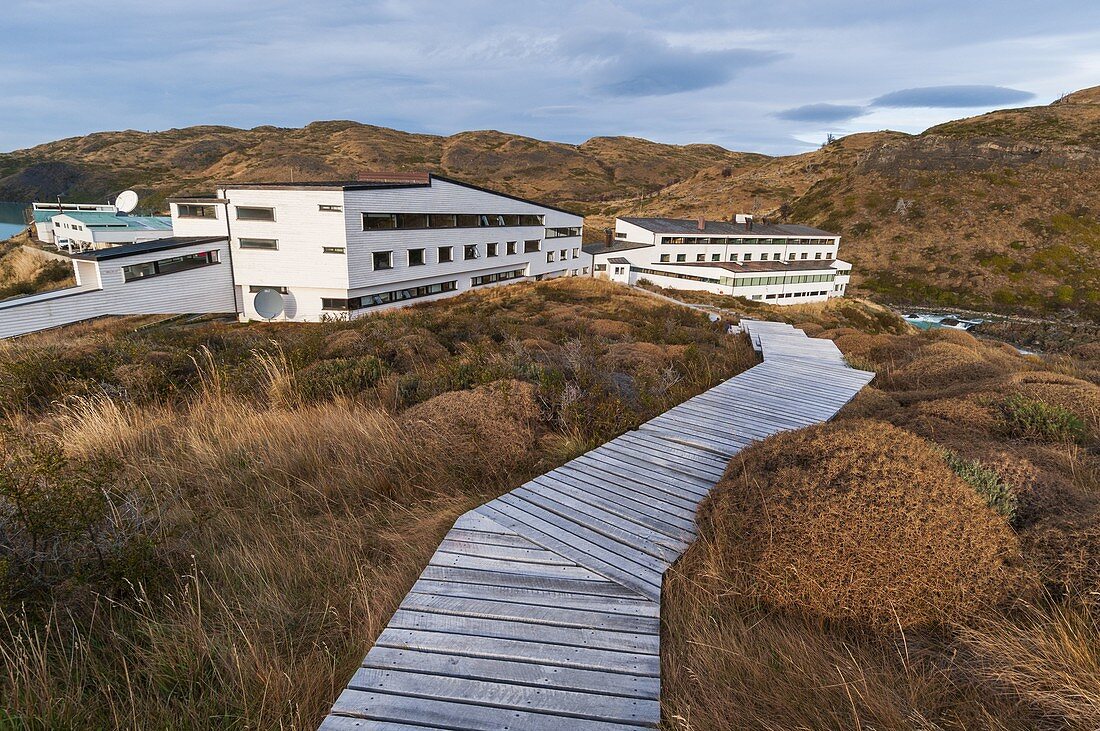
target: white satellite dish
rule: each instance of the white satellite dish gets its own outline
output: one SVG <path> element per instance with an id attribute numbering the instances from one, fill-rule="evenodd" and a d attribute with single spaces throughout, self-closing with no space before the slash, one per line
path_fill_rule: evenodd
<path id="1" fill-rule="evenodd" d="M 283 297 L 277 290 L 270 288 L 263 288 L 255 295 L 254 302 L 254 307 L 257 313 L 265 319 L 271 320 L 283 313 L 284 309 L 284 302 Z"/>
<path id="2" fill-rule="evenodd" d="M 119 212 L 128 214 L 135 210 L 139 201 L 139 196 L 134 190 L 125 190 L 116 197 L 115 206 Z"/>

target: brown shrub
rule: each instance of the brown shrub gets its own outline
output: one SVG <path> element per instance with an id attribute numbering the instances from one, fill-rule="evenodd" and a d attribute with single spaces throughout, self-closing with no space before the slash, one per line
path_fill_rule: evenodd
<path id="1" fill-rule="evenodd" d="M 920 350 L 914 359 L 904 366 L 889 373 L 886 381 L 893 390 L 939 389 L 964 383 L 972 383 L 1006 373 L 1008 369 L 1000 362 L 1000 357 L 992 360 L 982 349 L 952 342 L 933 342 Z"/>
<path id="2" fill-rule="evenodd" d="M 629 337 L 633 334 L 634 328 L 628 323 L 610 319 L 595 319 L 588 323 L 587 331 L 593 336 L 615 340 Z"/>
<path id="3" fill-rule="evenodd" d="M 667 365 L 670 359 L 668 348 L 657 344 L 645 342 L 613 343 L 608 349 L 605 359 L 612 370 L 628 371 L 643 368 L 662 368 Z"/>
<path id="4" fill-rule="evenodd" d="M 322 356 L 326 358 L 345 358 L 356 357 L 369 354 L 373 351 L 373 346 L 362 335 L 357 329 L 345 329 L 334 333 L 326 338 L 321 350 Z"/>
<path id="5" fill-rule="evenodd" d="M 957 477 L 929 444 L 900 429 L 873 421 L 848 421 L 775 436 L 737 457 L 702 512 L 700 550 L 708 552 L 710 570 L 725 580 L 731 593 L 755 597 L 773 605 L 840 619 L 852 619 L 882 625 L 923 625 L 948 617 L 962 617 L 996 604 L 1021 585 L 1018 541 L 1003 519 L 993 513 L 967 484 Z"/>
<path id="6" fill-rule="evenodd" d="M 540 413 L 533 385 L 524 382 L 508 380 L 495 382 L 470 390 L 444 393 L 406 410 L 400 418 L 405 431 L 412 441 L 422 441 L 425 449 L 438 449 L 441 444 L 455 445 L 455 459 L 460 459 L 472 473 L 502 475 L 527 465 L 535 455 L 536 432 Z"/>
<path id="7" fill-rule="evenodd" d="M 863 418 L 872 416 L 884 419 L 888 418 L 889 414 L 899 407 L 898 403 L 892 396 L 872 386 L 865 386 L 840 412 L 837 418 Z"/>
<path id="8" fill-rule="evenodd" d="M 793 326 L 804 331 L 807 336 L 812 337 L 817 337 L 824 331 L 824 327 L 820 324 L 813 322 L 803 322 L 801 323 L 795 323 Z"/>
<path id="9" fill-rule="evenodd" d="M 1044 402 L 1070 411 L 1083 421 L 1087 432 L 1095 438 L 1100 438 L 1100 386 L 1080 379 L 1047 371 L 1035 371 L 1014 374 L 1007 381 L 1007 393 L 1019 393 L 1027 398 Z"/>

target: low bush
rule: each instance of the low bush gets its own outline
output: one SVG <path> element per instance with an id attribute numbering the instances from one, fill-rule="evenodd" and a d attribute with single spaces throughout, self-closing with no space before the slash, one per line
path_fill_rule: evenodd
<path id="1" fill-rule="evenodd" d="M 1012 524 L 1016 523 L 1018 503 L 1015 491 L 1012 487 L 1005 483 L 999 474 L 976 460 L 967 460 L 948 450 L 943 450 L 944 458 L 953 471 L 973 488 L 987 503 L 990 507 L 1002 515 Z"/>
<path id="2" fill-rule="evenodd" d="M 1078 441 L 1084 437 L 1084 421 L 1069 409 L 1017 394 L 1006 398 L 998 404 L 1004 422 L 1009 433 L 1015 436 L 1056 441 Z"/>

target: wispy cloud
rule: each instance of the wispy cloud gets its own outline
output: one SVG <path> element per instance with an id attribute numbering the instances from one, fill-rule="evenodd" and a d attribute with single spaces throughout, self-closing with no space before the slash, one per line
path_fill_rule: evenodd
<path id="1" fill-rule="evenodd" d="M 871 104 L 878 107 L 921 107 L 944 108 L 971 108 L 1015 104 L 1031 100 L 1035 97 L 1034 93 L 1005 87 L 988 85 L 945 85 L 903 89 L 885 94 L 874 99 Z"/>
<path id="2" fill-rule="evenodd" d="M 826 103 L 815 103 L 784 110 L 774 114 L 777 118 L 790 121 L 826 123 L 847 121 L 863 115 L 866 111 L 865 107 L 853 105 L 842 105 Z"/>

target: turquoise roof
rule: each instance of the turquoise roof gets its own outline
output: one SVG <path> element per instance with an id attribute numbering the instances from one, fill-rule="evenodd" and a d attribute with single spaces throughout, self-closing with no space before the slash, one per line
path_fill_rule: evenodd
<path id="1" fill-rule="evenodd" d="M 64 215 L 79 221 L 90 228 L 99 230 L 108 229 L 171 230 L 172 226 L 171 218 L 165 217 L 115 215 L 107 212 L 77 211 L 59 213 L 55 211 L 50 211 L 51 216 Z"/>

